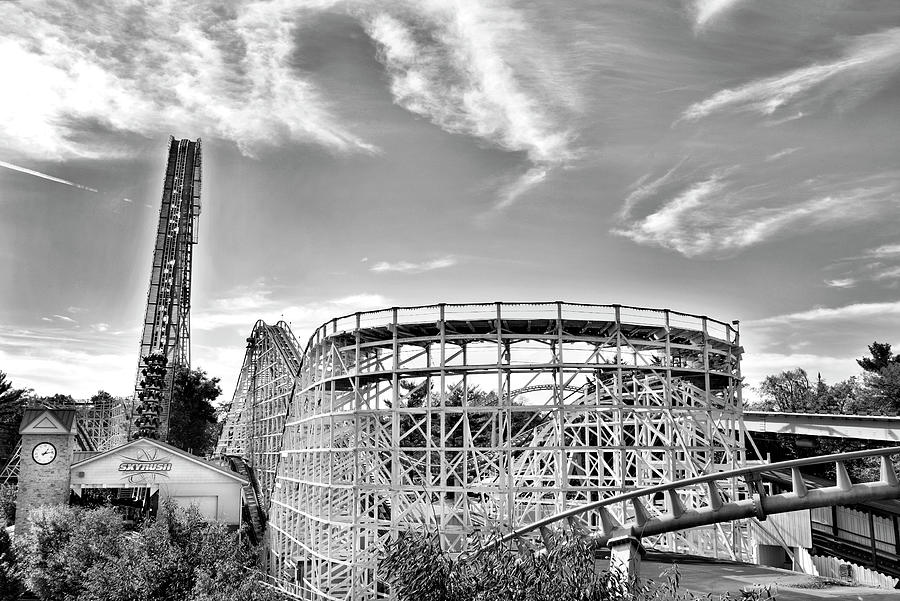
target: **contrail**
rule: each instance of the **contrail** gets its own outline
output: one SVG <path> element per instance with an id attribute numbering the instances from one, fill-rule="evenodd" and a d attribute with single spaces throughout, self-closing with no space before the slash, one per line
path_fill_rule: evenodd
<path id="1" fill-rule="evenodd" d="M 98 190 L 90 187 L 85 186 L 66 180 L 43 173 L 2 161 L 0 161 L 0 167 L 4 167 L 12 170 L 21 172 L 52 181 L 60 183 L 88 191 L 98 193 Z"/>

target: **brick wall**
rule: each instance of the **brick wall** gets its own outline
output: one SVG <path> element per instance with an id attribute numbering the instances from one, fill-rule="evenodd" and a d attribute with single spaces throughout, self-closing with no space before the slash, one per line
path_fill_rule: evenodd
<path id="1" fill-rule="evenodd" d="M 45 505 L 67 504 L 69 498 L 70 484 L 70 471 L 75 443 L 74 434 L 60 435 L 23 434 L 22 439 L 22 446 L 18 484 L 16 528 L 17 535 L 27 530 L 27 516 L 31 509 Z M 57 456 L 53 462 L 47 465 L 39 465 L 33 461 L 32 452 L 35 446 L 42 442 L 50 442 L 56 446 Z"/>

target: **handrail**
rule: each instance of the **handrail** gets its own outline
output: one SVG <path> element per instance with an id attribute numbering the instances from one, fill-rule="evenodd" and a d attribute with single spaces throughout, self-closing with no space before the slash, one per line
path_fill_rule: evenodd
<path id="1" fill-rule="evenodd" d="M 709 474 L 675 482 L 663 484 L 631 491 L 572 508 L 542 519 L 513 531 L 496 540 L 481 547 L 479 551 L 486 550 L 552 524 L 563 519 L 573 518 L 579 514 L 594 510 L 601 510 L 612 504 L 633 500 L 658 493 L 663 493 L 695 485 L 708 483 L 726 479 L 752 476 L 777 469 L 796 468 L 832 462 L 840 464 L 842 470 L 844 461 L 868 457 L 887 457 L 900 453 L 900 446 L 869 450 L 865 450 L 792 460 L 771 464 L 765 464 Z M 625 530 L 621 524 L 612 524 L 608 530 Z M 893 486 L 897 483 L 896 475 L 893 476 Z M 839 486 L 847 487 L 839 478 Z"/>

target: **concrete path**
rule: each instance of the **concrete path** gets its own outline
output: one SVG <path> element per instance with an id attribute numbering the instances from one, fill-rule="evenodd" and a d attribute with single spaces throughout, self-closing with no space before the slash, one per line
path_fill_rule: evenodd
<path id="1" fill-rule="evenodd" d="M 857 586 L 845 586 L 825 583 L 820 579 L 790 571 L 747 564 L 710 562 L 706 560 L 695 560 L 683 558 L 673 558 L 681 575 L 680 589 L 702 594 L 710 593 L 717 594 L 770 585 L 777 587 L 777 601 L 814 601 L 818 599 L 829 599 L 845 601 L 879 601 L 900 600 L 900 591 Z M 641 564 L 641 578 L 658 580 L 657 576 L 672 565 L 673 561 L 649 558 Z"/>

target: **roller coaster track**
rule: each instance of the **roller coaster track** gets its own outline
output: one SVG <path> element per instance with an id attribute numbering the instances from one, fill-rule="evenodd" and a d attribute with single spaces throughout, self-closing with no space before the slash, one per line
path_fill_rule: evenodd
<path id="1" fill-rule="evenodd" d="M 262 540 L 267 518 L 264 510 L 260 505 L 258 489 L 258 484 L 252 469 L 246 463 L 241 457 L 233 456 L 229 456 L 227 459 L 232 470 L 237 472 L 248 481 L 243 487 L 244 500 L 251 526 L 251 536 L 253 544 L 259 544 Z"/>
<path id="2" fill-rule="evenodd" d="M 869 501 L 900 498 L 900 484 L 889 457 L 900 454 L 900 447 L 889 447 L 767 464 L 721 472 L 632 491 L 563 511 L 520 528 L 480 548 L 484 550 L 522 537 L 536 530 L 540 531 L 547 542 L 550 526 L 564 520 L 576 530 L 585 528 L 578 515 L 590 511 L 600 511 L 602 527 L 589 535 L 598 545 L 606 546 L 610 541 L 626 537 L 639 538 L 701 526 L 754 517 L 763 521 L 768 515 L 812 508 L 859 503 Z M 852 483 L 845 466 L 846 461 L 879 456 L 881 463 L 880 480 L 876 482 Z M 837 483 L 831 487 L 808 489 L 799 468 L 831 462 L 835 464 Z M 790 469 L 793 487 L 791 492 L 768 495 L 762 484 L 763 473 Z M 749 498 L 726 500 L 716 482 L 741 477 L 753 492 Z M 686 508 L 678 491 L 705 486 L 707 502 L 706 507 Z M 642 499 L 663 493 L 668 501 L 668 513 L 652 516 Z M 618 521 L 607 508 L 618 503 L 631 503 L 633 518 L 624 524 Z"/>

